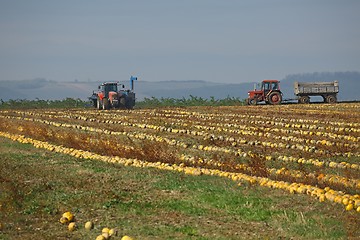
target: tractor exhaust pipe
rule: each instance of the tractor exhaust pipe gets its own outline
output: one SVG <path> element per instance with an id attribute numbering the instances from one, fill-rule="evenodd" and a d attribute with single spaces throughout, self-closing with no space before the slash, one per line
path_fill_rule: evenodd
<path id="1" fill-rule="evenodd" d="M 130 81 L 131 91 L 135 90 L 134 89 L 134 81 L 138 80 L 137 79 L 137 77 L 132 76 L 130 77 Z"/>

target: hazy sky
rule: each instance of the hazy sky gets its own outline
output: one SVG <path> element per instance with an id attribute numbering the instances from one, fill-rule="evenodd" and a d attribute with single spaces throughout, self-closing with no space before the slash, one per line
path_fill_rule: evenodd
<path id="1" fill-rule="evenodd" d="M 205 80 L 215 82 L 244 82 L 259 81 L 263 79 L 281 79 L 288 74 L 321 71 L 360 71 L 360 0 L 112 0 L 60 0 L 0 0 L 0 80 L 17 80 L 41 77 L 58 81 L 85 81 L 126 80 L 133 74 L 146 81 L 175 80 Z"/>

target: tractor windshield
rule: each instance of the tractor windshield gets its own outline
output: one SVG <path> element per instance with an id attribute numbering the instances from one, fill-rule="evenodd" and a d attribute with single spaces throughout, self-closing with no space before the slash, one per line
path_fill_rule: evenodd
<path id="1" fill-rule="evenodd" d="M 278 82 L 264 82 L 263 85 L 263 89 L 264 91 L 275 90 L 279 90 L 279 86 Z"/>
<path id="2" fill-rule="evenodd" d="M 109 85 L 105 85 L 105 91 L 108 92 L 112 91 L 117 92 L 117 85 L 115 84 L 107 84 Z"/>
<path id="3" fill-rule="evenodd" d="M 271 86 L 272 84 L 271 89 L 274 90 L 279 90 L 279 84 L 276 82 L 272 82 Z"/>
<path id="4" fill-rule="evenodd" d="M 270 90 L 270 83 L 268 82 L 264 82 L 263 85 L 263 90 L 265 91 Z"/>

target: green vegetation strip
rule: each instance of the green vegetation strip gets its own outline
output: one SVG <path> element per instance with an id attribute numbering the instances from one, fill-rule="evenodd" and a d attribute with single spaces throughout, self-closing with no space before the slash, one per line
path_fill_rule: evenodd
<path id="1" fill-rule="evenodd" d="M 206 98 L 191 96 L 184 98 L 159 98 L 153 97 L 149 98 L 145 98 L 141 101 L 136 101 L 136 108 L 148 108 L 171 107 L 202 106 L 232 106 L 245 105 L 245 100 L 243 99 L 232 97 L 228 97 L 221 99 L 215 99 L 214 97 Z M 89 108 L 93 104 L 88 101 L 77 98 L 78 99 L 71 98 L 67 98 L 62 100 L 43 100 L 39 99 L 35 100 L 19 99 L 11 99 L 7 101 L 0 100 L 0 109 L 33 109 L 38 108 L 42 109 L 61 108 Z"/>

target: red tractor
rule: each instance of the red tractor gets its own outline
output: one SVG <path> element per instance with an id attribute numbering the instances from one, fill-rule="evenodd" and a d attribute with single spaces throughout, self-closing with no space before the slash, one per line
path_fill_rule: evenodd
<path id="1" fill-rule="evenodd" d="M 99 109 L 107 110 L 111 108 L 121 108 L 132 109 L 135 105 L 135 95 L 134 90 L 133 81 L 138 79 L 135 77 L 131 76 L 130 81 L 131 89 L 124 89 L 125 85 L 121 85 L 117 82 L 106 82 L 100 85 L 97 91 L 93 91 L 92 96 L 88 98 L 92 102 L 93 106 Z"/>
<path id="2" fill-rule="evenodd" d="M 282 101 L 282 93 L 280 90 L 280 82 L 277 80 L 263 80 L 261 85 L 261 89 L 256 91 L 256 87 L 254 90 L 248 92 L 248 97 L 247 101 L 248 105 L 255 105 L 259 103 L 260 102 L 265 101 L 266 104 L 270 104 L 275 105 L 280 104 Z"/>

